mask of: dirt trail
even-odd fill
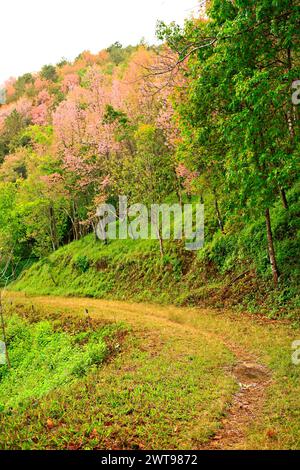
[[[198,447],[202,449],[241,449],[246,448],[245,440],[249,426],[259,417],[263,407],[267,387],[271,382],[270,372],[249,352],[244,350],[241,345],[231,341],[221,335],[198,327],[192,323],[185,323],[185,318],[189,313],[189,309],[142,304],[136,304],[117,301],[109,301],[92,299],[49,297],[39,297],[25,300],[37,304],[42,304],[55,309],[85,311],[92,317],[103,316],[114,321],[123,321],[130,325],[137,331],[144,332],[148,330],[154,344],[163,342],[166,334],[178,332],[178,339],[187,336],[191,341],[198,336],[217,339],[235,355],[235,365],[226,369],[226,373],[231,375],[239,385],[239,389],[225,411],[225,416],[221,421],[221,425],[219,430],[206,445]],[[10,294],[15,298],[25,298],[20,294]],[[210,313],[199,309],[197,314]],[[191,315],[195,315],[194,308]]]
[[[269,370],[264,366],[256,362],[252,355],[246,352],[239,347],[225,342],[226,346],[234,353],[237,361],[236,365],[228,371],[235,379],[239,385],[239,390],[234,396],[230,407],[225,416],[222,420],[220,429],[210,441],[207,445],[203,446],[202,449],[213,450],[226,450],[244,448],[244,443],[248,426],[255,422],[262,411],[267,388],[271,383],[271,375]]]

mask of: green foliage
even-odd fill
[[[24,147],[28,144],[28,140],[23,136],[23,132],[25,128],[29,125],[29,121],[27,120],[20,114],[14,109],[11,114],[5,119],[3,131],[0,136],[0,164],[2,163],[6,155],[14,151],[19,147]]]
[[[270,316],[280,316],[290,314],[296,318],[300,303],[298,291],[299,277],[299,223],[296,217],[289,217],[279,201],[272,212],[273,230],[277,237],[276,245],[279,269],[281,274],[279,288],[275,291],[270,282],[270,272],[264,218],[260,217],[254,222],[243,225],[242,221],[236,219],[236,226],[227,227],[229,233],[216,232],[205,244],[204,248],[195,253],[186,252],[182,246],[173,242],[166,242],[164,257],[160,256],[157,240],[117,240],[105,245],[90,236],[62,248],[50,256],[52,267],[49,271],[41,261],[23,273],[12,289],[23,290],[31,294],[47,294],[85,296],[100,298],[127,299],[156,302],[214,306],[235,305],[239,308],[243,308],[265,313]],[[299,193],[294,189],[288,196],[291,214],[296,216],[299,211]],[[244,273],[254,276],[255,282],[242,276],[225,297],[224,292],[234,279]],[[214,214],[206,213],[206,225],[211,226]]]
[[[87,272],[90,266],[90,260],[86,257],[88,256],[79,256],[75,259],[74,264],[74,266],[83,273]]]
[[[85,332],[80,331],[80,322],[77,322],[79,331],[68,332],[68,323],[63,317],[54,321],[42,320],[32,323],[16,315],[11,315],[7,323],[7,340],[12,368],[8,370],[7,366],[0,365],[0,406],[3,413],[7,413],[16,408],[26,408],[32,400],[38,400],[60,387],[65,387],[75,383],[77,379],[85,376],[102,364],[109,354],[109,350],[106,343],[107,336],[114,333],[114,327],[106,326],[93,331],[89,326]]]
[[[93,324],[87,308],[76,322],[60,313],[45,318],[37,311],[16,313],[11,307],[7,317],[7,342],[12,368],[0,365],[0,424],[0,439],[4,447],[37,448],[116,448],[175,447],[202,446],[216,431],[236,388],[226,369],[232,370],[233,356],[223,344],[235,344],[234,351],[255,354],[273,373],[263,407],[245,439],[255,447],[299,448],[299,414],[295,398],[299,390],[299,374],[291,363],[290,344],[295,338],[289,326],[264,319],[263,326],[240,314],[242,310],[276,319],[291,319],[295,328],[299,322],[300,239],[299,172],[299,109],[291,101],[291,83],[299,78],[299,0],[255,1],[212,0],[208,3],[209,19],[187,20],[185,26],[158,24],[157,35],[169,45],[150,49],[145,43],[124,48],[118,41],[96,56],[85,50],[73,63],[62,60],[57,66],[45,65],[37,77],[27,73],[8,85],[8,106],[1,106],[0,123],[0,286],[18,278],[8,288],[30,294],[106,298],[105,302],[69,299],[69,305],[92,308],[92,315],[125,316],[138,328],[120,357],[99,372],[99,367],[120,344],[110,344],[120,331],[118,326]],[[164,227],[156,240],[109,240],[104,245],[91,234],[97,222],[95,207],[103,201],[116,202],[119,194],[127,194],[130,203],[152,204],[200,199],[205,205],[205,247],[197,252],[186,252],[182,241],[162,241]],[[221,308],[222,314],[150,306],[113,307],[106,299],[133,300]]]
[[[104,123],[112,124],[113,123],[117,121],[120,125],[126,125],[128,122],[128,118],[124,112],[116,110],[111,105],[107,105],[105,114],[104,115]]]
[[[80,347],[83,355],[95,331],[100,331],[111,352],[118,352],[103,367],[91,366],[85,375],[79,363],[72,370],[72,379],[37,398],[33,396],[19,403],[15,394],[12,409],[6,409],[7,395],[0,409],[0,439],[3,449],[110,449],[115,446],[124,449],[193,448],[207,445],[219,430],[238,389],[231,372],[236,364],[241,364],[245,357],[254,356],[256,363],[266,366],[272,374],[272,380],[268,381],[263,398],[250,394],[255,407],[264,403],[249,425],[243,423],[243,447],[251,449],[299,449],[299,417],[298,402],[300,369],[291,363],[291,343],[298,334],[295,325],[253,318],[236,312],[224,310],[168,308],[155,305],[143,305],[126,302],[100,302],[83,299],[40,298],[35,301],[36,306],[43,305],[43,310],[32,306],[32,300],[21,296],[11,310],[37,324],[35,336],[41,345],[36,352],[37,358],[51,343],[52,331],[68,335],[76,348]],[[83,308],[91,308],[93,317],[114,321],[116,316],[131,326],[97,323],[82,313]],[[27,341],[17,323],[14,328],[16,342]],[[98,361],[98,355],[91,346],[93,361]],[[49,379],[57,369],[48,370]],[[39,377],[39,371],[33,370],[34,377]],[[44,325],[51,322],[52,330]],[[25,355],[20,350],[20,361]]]
[[[30,95],[30,94],[33,89],[34,78],[32,74],[31,73],[27,73],[23,75],[19,77],[18,77],[14,85],[15,92],[12,96],[8,97],[7,102],[8,104],[12,102],[16,101],[21,97],[25,95]]]
[[[44,65],[40,73],[42,78],[46,79],[44,80],[48,80],[51,82],[55,82],[58,80],[58,76],[56,70],[56,68],[52,65]]]
[[[110,60],[116,65],[118,66],[128,58],[130,54],[134,49],[133,47],[129,46],[125,48],[117,41],[106,49],[109,54]]]
[[[18,78],[15,85],[15,88],[17,92],[23,93],[25,89],[25,85],[34,83],[34,79],[31,73],[26,73]]]
[[[48,126],[30,125],[23,131],[20,138],[25,142],[26,142],[25,146],[30,147],[36,144],[47,146],[50,146],[52,142],[53,130],[52,126]]]
[[[296,1],[288,2],[221,2],[217,0],[209,4],[210,21],[187,21],[183,30],[173,24],[169,25],[159,24],[158,35],[168,41],[169,46],[178,54],[180,61],[186,59],[186,70],[187,86],[186,99],[175,104],[177,110],[183,141],[178,150],[179,158],[185,161],[188,166],[199,173],[198,187],[207,190],[213,195],[219,227],[223,233],[235,226],[236,216],[250,229],[255,225],[255,221],[265,215],[268,235],[267,240],[275,287],[278,283],[278,266],[280,254],[275,249],[276,237],[270,228],[276,221],[269,217],[270,209],[276,207],[280,194],[284,202],[286,188],[292,188],[298,178],[299,141],[298,110],[293,107],[291,99],[291,84],[299,74],[298,30],[295,25],[299,19],[299,11]],[[225,238],[220,236],[215,246],[222,260],[227,249]],[[292,222],[293,213],[289,212],[286,216]],[[262,249],[259,257],[265,257]]]
[[[233,304],[270,306],[274,297],[274,308],[279,311],[297,304],[296,288],[298,281],[299,207],[297,201],[299,146],[299,110],[291,101],[291,83],[299,77],[298,29],[299,11],[296,0],[237,2],[213,0],[209,4],[209,21],[201,19],[185,21],[185,26],[158,24],[158,36],[172,49],[166,54],[166,46],[150,47],[142,41],[139,45],[124,47],[118,42],[96,55],[84,50],[73,63],[63,61],[56,67],[46,64],[38,76],[27,74],[10,83],[8,91],[12,103],[22,95],[28,95],[2,114],[0,137],[0,177],[1,185],[0,208],[6,213],[1,216],[0,239],[2,266],[11,256],[10,275],[15,275],[35,257],[42,259],[59,248],[92,232],[98,222],[94,207],[104,201],[117,205],[119,194],[127,195],[129,204],[142,203],[148,207],[154,203],[189,202],[192,197],[205,204],[205,248],[196,254],[184,252],[182,243],[164,243],[164,229],[156,231],[160,244],[160,257],[157,251],[158,242],[117,241],[104,246],[88,238],[54,254],[26,273],[16,285],[34,291],[51,292],[85,295],[171,300],[196,304],[208,300],[215,305],[225,305],[223,289],[231,295]],[[237,283],[237,293],[227,287],[245,271],[251,277]],[[278,291],[271,288],[272,275]],[[173,70],[172,64],[171,60],[180,61]]]
[[[63,57],[56,65],[59,69],[60,68],[68,64],[70,64],[70,63],[67,59]]]
[[[86,337],[84,329],[71,336],[73,350],[67,358],[64,353],[68,350],[69,341],[58,336],[62,331],[56,331],[55,349],[61,345],[61,352],[54,357],[65,363],[69,373],[66,381],[45,393],[36,396],[41,386],[36,382],[33,397],[19,404],[17,397],[10,401],[1,394],[1,403],[12,403],[13,409],[0,413],[0,438],[3,448],[59,449],[74,448],[89,449],[112,448],[114,444],[126,449],[149,448],[190,448],[195,441],[205,443],[217,429],[227,403],[237,388],[232,377],[226,373],[225,367],[233,364],[234,356],[216,337],[208,340],[203,334],[187,336],[186,329],[177,327],[175,319],[168,321],[144,314],[140,307],[132,306],[136,311],[136,322],[132,323],[133,311],[125,310],[130,326],[129,334],[123,337],[126,326],[109,325]],[[109,332],[113,335],[111,349],[122,354],[117,354],[101,368],[90,364],[87,370],[82,367],[82,360],[89,354],[89,362],[98,363],[102,355],[96,348],[96,338],[106,337]],[[39,366],[39,359],[50,350],[52,341],[46,327],[37,326],[42,345],[36,352],[35,364]],[[105,312],[97,308],[97,318],[114,317],[118,312],[113,305]],[[57,375],[59,368],[57,361],[46,359],[47,364],[54,367],[47,372],[48,380]],[[68,322],[73,318],[78,306],[75,300]],[[34,368],[33,373],[37,380],[43,374]],[[81,360],[77,362],[76,352],[79,347]],[[30,419],[30,429],[21,423]],[[57,317],[51,321],[56,325]],[[20,377],[24,371],[20,368]],[[23,391],[21,386],[19,398]]]

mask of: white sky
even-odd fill
[[[84,50],[89,50],[94,53],[109,46],[117,40],[125,46],[129,44],[135,45],[144,37],[148,43],[154,43],[156,23],[158,19],[168,22],[175,21],[182,24],[184,19],[197,10],[198,0],[1,0],[0,11],[0,42],[1,46],[0,65],[0,84],[12,76],[18,76],[28,72],[38,71],[43,65],[51,63],[55,64],[63,57],[71,60]]]

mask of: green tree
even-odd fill
[[[56,82],[58,80],[58,76],[56,70],[56,68],[52,65],[44,65],[41,71],[41,77],[52,82]]]
[[[195,150],[195,164],[208,180],[212,191],[223,189],[223,198],[231,209],[235,207],[243,217],[254,218],[261,214],[265,215],[268,249],[275,287],[277,286],[279,274],[271,226],[270,211],[280,194],[284,203],[288,207],[285,190],[295,179],[299,154],[299,130],[296,119],[296,112],[291,103],[291,84],[299,74],[299,10],[297,1],[271,1],[248,2],[241,0],[235,2],[214,0],[210,4],[210,21],[187,22],[184,32],[175,26],[168,27],[160,25],[159,33],[168,39],[169,45],[179,53],[178,63],[188,61],[186,72],[190,79],[185,101],[178,106],[187,151]]]
[[[30,121],[25,118],[19,113],[14,109],[11,114],[6,118],[4,124],[4,128],[0,136],[0,163],[2,163],[6,155],[15,150],[19,147],[26,146],[29,141],[23,135],[24,129],[29,125]]]

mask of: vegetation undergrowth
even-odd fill
[[[18,406],[7,408],[0,413],[0,440],[2,449],[122,449],[193,448],[205,442],[215,433],[237,387],[232,377],[224,369],[235,361],[232,353],[216,339],[209,339],[196,332],[187,335],[185,329],[163,319],[147,317],[138,305],[137,311],[121,311],[113,306],[95,311],[92,305],[82,305],[79,300],[72,302],[72,307],[62,304],[54,308],[46,301],[41,310],[47,319],[33,324],[30,338],[37,338],[37,333],[51,322],[53,329],[56,330],[58,311],[61,316],[68,314],[68,329],[75,342],[71,352],[64,332],[47,333],[48,345],[37,349],[33,346],[35,357],[28,369],[21,361],[17,362],[14,349],[21,350],[22,342],[16,338],[15,343],[9,342],[9,349],[16,372],[12,371],[11,386],[15,378],[24,379],[24,388],[7,398],[9,405],[18,402]],[[106,342],[108,331],[112,350],[118,351],[112,360],[101,363],[101,367],[94,366],[94,359],[88,361],[89,365],[83,373],[77,369],[80,343],[82,360],[95,351],[96,345],[101,348],[101,361],[103,357],[103,337]],[[99,328],[86,334],[86,327],[75,328],[70,316],[74,313],[86,324],[85,309],[90,311],[91,322],[97,322]],[[59,365],[52,370],[49,366],[50,358],[45,357],[54,343],[60,348],[59,359],[67,366],[60,370]],[[1,400],[5,400],[8,376],[0,380]],[[19,311],[30,310],[32,303],[30,299],[23,299],[19,304]],[[48,384],[55,374],[57,387],[41,387],[43,374]],[[117,317],[126,327],[127,335],[114,324]],[[25,385],[27,390],[31,389],[31,399],[24,402]],[[14,316],[7,323],[13,325],[22,321]],[[74,376],[71,371],[74,365],[76,369]]]
[[[92,321],[86,314],[84,318],[56,314],[49,317],[44,317],[33,308],[26,311],[22,305],[18,308],[12,307],[6,310],[7,318],[6,333],[11,369],[6,365],[0,366],[0,412],[3,416],[24,410],[30,405],[34,406],[49,393],[72,384],[96,370],[117,350],[115,346],[119,347],[118,340],[122,331],[122,326],[118,324]]]
[[[233,444],[235,448],[260,449],[299,449],[299,367],[291,362],[292,342],[299,338],[299,329],[287,322],[274,321],[230,311],[193,308],[183,308],[92,299],[49,297],[34,298],[34,316],[41,312],[37,324],[43,317],[54,324],[58,315],[68,317],[69,331],[74,331],[72,315],[86,322],[86,309],[93,322],[97,321],[100,328],[120,322],[130,332],[124,337],[122,332],[113,336],[118,352],[112,359],[65,386],[58,387],[40,398],[31,400],[26,406],[0,414],[0,441],[4,449],[155,449],[159,448],[178,449],[200,448],[212,439],[220,428],[222,419],[234,419],[228,412],[239,386],[231,373],[233,366],[247,356],[249,361],[266,366],[270,372],[270,379],[258,413],[245,422],[242,437]],[[31,311],[33,299],[17,293],[7,293],[6,298],[15,300],[18,312]]]
[[[299,319],[300,300],[298,286],[300,273],[298,264],[299,254],[299,192],[295,189],[288,194],[290,201],[289,215],[278,202],[272,213],[273,219],[273,229],[278,241],[276,245],[281,274],[279,287],[275,290],[272,284],[263,219],[259,219],[239,231],[230,229],[223,234],[219,231],[211,238],[209,231],[210,213],[207,214],[207,238],[204,248],[196,252],[187,252],[182,244],[170,241],[164,244],[164,257],[160,255],[158,240],[114,240],[104,244],[91,235],[65,246],[33,265],[22,273],[18,280],[10,286],[11,289],[26,292],[32,295],[44,295],[85,296],[99,298],[170,303],[181,305],[202,305],[218,307],[230,306],[256,313],[262,313],[272,318],[290,318],[294,320]]]

